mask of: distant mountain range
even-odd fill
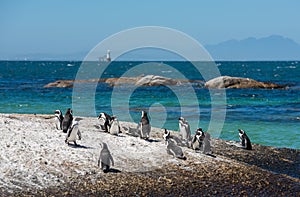
[[[214,60],[237,61],[258,61],[262,60],[269,61],[292,60],[300,60],[300,45],[291,39],[282,36],[276,35],[271,36],[257,39],[252,37],[246,39],[240,40],[233,39],[213,45],[204,45],[205,49],[210,53]],[[0,56],[0,60],[60,60],[64,61],[73,60],[82,61],[89,51],[69,54],[61,54],[57,55],[53,54],[44,54],[40,53],[34,54],[29,54],[10,56]],[[130,53],[126,56],[124,60],[147,60],[151,61],[159,59],[163,61],[170,60],[182,60],[170,53],[166,53],[160,50],[147,50],[143,50],[130,54]],[[140,59],[136,59],[137,56]],[[122,58],[119,60],[123,60]],[[112,54],[113,57],[113,51]]]
[[[205,45],[205,47],[209,53],[210,53],[214,60],[254,60],[252,61],[259,60],[300,60],[300,45],[294,41],[288,38],[283,37],[278,35],[272,35],[272,36],[256,39],[258,38],[249,38],[241,40],[237,40],[233,39],[214,45]]]

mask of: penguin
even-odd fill
[[[245,132],[246,131],[241,130],[243,129],[238,129],[239,133],[239,137],[241,142],[242,147],[247,150],[252,150],[252,147],[251,142],[249,138]]]
[[[77,147],[76,139],[77,141],[77,137],[78,135],[78,139],[81,140],[81,134],[79,130],[78,123],[78,121],[73,121],[72,125],[69,130],[67,136],[65,140],[65,143],[69,144],[69,142],[74,142],[74,143]]]
[[[170,131],[169,131],[166,129],[164,129],[164,132],[163,137],[167,145],[167,153],[174,156],[175,157],[180,159],[185,160],[187,159],[182,150],[176,143],[173,139],[170,138]]]
[[[98,118],[100,122],[100,126],[102,130],[102,131],[107,132],[109,132],[110,124],[111,120],[112,120],[111,116],[104,112],[101,112],[98,117]]]
[[[114,161],[112,156],[111,155],[109,150],[107,144],[103,142],[101,145],[102,146],[102,150],[101,150],[99,159],[98,160],[98,167],[100,167],[103,171],[105,173],[109,172],[110,166],[110,164],[114,165]]]
[[[61,110],[55,110],[54,113],[55,113],[56,121],[56,129],[58,130],[62,130],[62,123],[64,118],[62,114]]]
[[[69,128],[71,127],[73,119],[72,110],[69,108],[68,108],[65,114],[64,118],[62,122],[62,128],[64,133],[67,133]]]
[[[205,132],[203,142],[203,154],[211,155],[212,151],[211,150],[211,143],[210,145],[211,138],[210,134],[207,132]]]
[[[205,138],[204,133],[204,131],[203,133],[202,128],[198,128],[196,131],[194,136],[191,142],[191,148],[196,151],[198,150],[202,150],[204,148],[202,147],[204,136]]]
[[[191,134],[190,127],[188,121],[187,121],[182,117],[181,117],[177,120],[179,120],[179,131],[181,135],[183,140],[187,142],[191,140]]]
[[[111,119],[110,124],[110,128],[109,130],[110,134],[114,135],[118,135],[119,132],[120,134],[120,127],[119,122],[116,116],[112,116]]]
[[[147,114],[147,112],[143,111],[142,112],[141,118],[138,128],[140,132],[140,137],[144,139],[149,139],[150,135],[151,127]]]

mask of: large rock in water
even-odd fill
[[[210,80],[205,83],[205,87],[210,88],[258,88],[273,89],[284,88],[284,86],[276,84],[270,83],[261,82],[248,78],[233,77],[227,76],[221,76]]]
[[[174,79],[161,76],[151,75],[145,75],[147,76],[129,77],[112,78],[102,79],[104,78],[98,79],[76,80],[59,80],[45,85],[44,88],[49,88],[53,87],[62,88],[72,88],[74,83],[97,83],[101,82],[109,84],[111,86],[129,85],[144,86],[151,86],[172,85],[178,85],[188,83],[192,83],[203,84],[203,82],[198,80],[175,79]]]
[[[179,82],[179,80],[177,80],[165,77],[152,75],[146,75],[138,80],[135,84],[137,86],[151,86],[168,85],[177,85]]]

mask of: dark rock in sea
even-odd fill
[[[277,89],[284,88],[284,86],[276,84],[271,83],[261,82],[248,78],[233,77],[227,76],[221,76],[210,80],[205,83],[205,87],[210,88],[218,88],[216,89],[225,88],[253,88],[272,89]]]

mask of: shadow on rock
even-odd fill
[[[73,144],[68,144],[69,147],[76,148],[90,149],[95,149],[92,147],[88,147],[83,145],[75,144],[77,145]]]

